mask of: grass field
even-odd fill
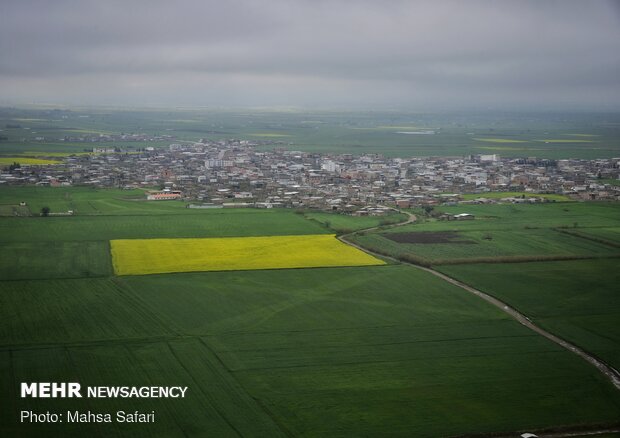
[[[96,277],[108,276],[112,274],[112,266],[109,254],[109,247],[108,242],[102,241],[22,241],[18,242],[2,242],[2,250],[11,255],[0,257],[0,276],[3,280]]]
[[[613,203],[600,204],[590,203],[551,203],[528,205],[468,205],[438,208],[439,211],[451,214],[468,213],[475,215],[475,219],[467,221],[444,221],[422,218],[419,222],[386,230],[359,234],[352,237],[355,242],[378,252],[406,260],[430,265],[489,262],[532,261],[553,259],[590,258],[620,256],[620,249],[616,243],[615,229],[620,220],[620,205]],[[426,239],[426,243],[417,243],[415,237],[421,238],[431,232],[439,237],[443,234],[455,236],[452,240],[443,242]]]
[[[334,235],[300,235],[296,236],[273,236],[230,238],[184,239],[142,239],[114,240],[110,242],[114,270],[117,275],[137,275],[180,272],[307,268],[343,266],[368,266],[386,264],[384,262],[337,240]]]
[[[178,274],[94,279],[0,282],[0,389],[9,396],[0,401],[7,413],[25,409],[45,410],[88,409],[95,411],[157,411],[157,423],[134,426],[111,424],[96,428],[108,435],[136,436],[209,434],[215,436],[338,436],[383,435],[387,429],[394,436],[443,436],[528,429],[560,425],[616,422],[620,396],[590,365],[505,317],[502,313],[474,297],[430,275],[407,266]],[[16,393],[20,381],[66,381],[70,379],[86,385],[188,385],[187,399],[38,399],[20,399]],[[18,425],[13,415],[0,416],[0,432],[9,435],[19,430],[20,436],[45,433],[76,437],[93,431],[92,425]]]
[[[598,438],[620,438],[620,432],[616,433],[611,433],[599,434],[595,436]],[[576,435],[575,438],[583,438],[590,437],[593,435]]]
[[[406,231],[467,230],[505,230],[547,228],[584,228],[620,226],[620,205],[616,203],[554,203],[527,205],[511,204],[483,205],[468,205],[439,207],[437,211],[453,214],[468,213],[476,216],[475,220],[469,221],[439,221],[429,220],[399,228],[399,232]]]
[[[588,143],[592,143],[597,142],[596,140],[576,139],[538,139],[533,141],[548,143],[563,143],[561,144],[576,143],[581,144]]]
[[[620,297],[617,286],[620,279],[618,259],[612,260],[552,262],[520,264],[446,266],[439,269],[445,273],[500,298],[521,310],[545,328],[595,354],[616,368],[620,368]]]
[[[615,186],[620,186],[620,179],[602,179],[598,181],[602,184],[609,184]]]
[[[142,190],[98,189],[90,187],[64,187],[60,188],[44,187],[28,187],[0,187],[0,204],[18,204],[23,201],[27,203],[33,215],[37,215],[44,206],[50,207],[51,212],[65,212],[72,209],[76,215],[153,214],[169,212],[187,213],[184,208],[186,204],[180,201],[168,201],[164,203],[146,202],[146,193]]]
[[[73,279],[56,279],[0,282],[0,296],[2,319],[0,330],[1,349],[6,350],[6,345],[39,345],[90,342],[117,339],[136,339],[171,335],[172,331],[160,323],[158,319],[143,309],[144,305],[113,280],[109,278]]]
[[[345,234],[354,231],[379,226],[403,222],[408,219],[406,215],[397,213],[382,217],[358,217],[341,214],[335,214],[320,212],[308,212],[303,215],[308,219],[316,221],[333,230],[340,234]]]
[[[406,265],[265,270],[113,276],[108,240],[127,239],[147,247],[131,247],[146,265],[177,261],[184,264],[197,259],[188,255],[224,257],[222,251],[207,251],[195,242],[253,241],[295,238],[296,242],[318,239],[373,259],[336,241],[329,230],[359,229],[377,225],[386,218],[359,218],[321,213],[296,214],[286,210],[188,210],[180,203],[150,203],[134,201],[142,192],[1,188],[0,201],[8,215],[19,200],[26,199],[32,211],[48,203],[57,211],[76,207],[78,215],[67,217],[0,217],[0,395],[0,436],[201,436],[446,436],[619,423],[620,393],[590,364],[524,327],[476,297],[436,277]],[[592,261],[444,266],[440,268],[510,302],[540,324],[618,366],[617,258]],[[494,237],[488,251],[546,253],[558,251],[600,255],[618,249],[591,238],[614,239],[620,220],[615,204],[558,203],[541,205],[447,207],[445,211],[476,213],[475,221],[451,222],[428,221],[394,229],[389,232],[452,230],[485,242],[470,246],[484,246],[488,232]],[[21,381],[76,381],[87,385],[188,385],[187,399],[22,399],[17,392]],[[57,412],[72,409],[100,411],[157,411],[155,425],[18,424],[18,412],[23,409]],[[309,253],[301,248],[271,248],[285,264]],[[269,258],[245,247],[236,248],[261,263]],[[590,233],[590,240],[550,229],[561,225],[566,232]],[[187,239],[189,245],[175,258],[176,244]],[[343,258],[329,249],[331,259],[342,264]],[[151,251],[163,238],[170,246]]]
[[[249,133],[248,135],[252,137],[261,137],[274,138],[287,137],[291,137],[291,135],[289,134],[275,133]]]
[[[529,198],[542,198],[547,199],[552,201],[563,202],[573,201],[568,196],[556,194],[540,194],[525,192],[485,192],[487,193],[473,194],[462,194],[461,197],[465,200],[471,200],[480,198],[495,199],[500,199],[509,197],[522,198],[520,197]]]
[[[165,342],[114,343],[76,347],[61,347],[48,350],[29,349],[12,351],[10,361],[17,381],[44,379],[51,375],[57,379],[66,379],[71,371],[71,378],[94,385],[123,385],[154,386],[175,384],[189,387],[189,394],[184,399],[144,399],[120,401],[116,399],[90,399],[86,402],[74,399],[57,399],[51,403],[40,399],[20,402],[21,408],[29,410],[60,412],[71,410],[85,411],[84,407],[94,412],[110,412],[114,414],[117,410],[150,412],[154,410],[156,414],[156,424],[140,424],[114,423],[101,425],[85,424],[49,424],[17,425],[8,423],[6,415],[0,428],[6,435],[23,436],[82,436],[95,433],[110,436],[285,436],[261,408],[225,370],[211,351],[196,339],[176,339]],[[2,352],[3,360],[6,364],[6,352]]]
[[[610,158],[620,155],[620,136],[618,132],[618,114],[570,114],[522,113],[500,114],[490,112],[437,114],[390,111],[354,112],[350,111],[242,110],[157,110],[82,109],[66,113],[63,119],[43,109],[0,108],[0,126],[20,126],[3,130],[2,135],[8,138],[0,143],[0,155],[18,154],[24,151],[74,153],[91,151],[93,143],[60,141],[65,136],[97,135],[103,133],[139,132],[154,135],[174,135],[176,140],[196,141],[201,138],[216,140],[235,138],[279,142],[261,145],[266,150],[276,147],[313,152],[362,154],[367,153],[380,153],[391,157],[434,156],[461,156],[483,153],[498,153],[508,157],[535,156],[545,158]],[[133,142],[104,143],[104,145],[134,149],[147,146],[167,147],[170,141]],[[399,132],[434,131],[434,135],[404,135]],[[35,140],[44,135],[45,141]]]
[[[597,241],[604,242],[611,245],[620,245],[620,227],[611,227],[609,228],[592,228],[573,230],[563,230],[566,232],[572,233],[579,236],[591,239]]]
[[[10,205],[12,204],[0,204],[0,216],[9,216],[14,217],[12,216],[26,217],[31,216],[31,212],[27,206],[18,205],[16,204]]]
[[[228,237],[274,235],[319,234],[330,232],[316,222],[309,221],[287,210],[257,210],[251,209],[227,211],[221,210],[209,210],[197,211],[181,208],[188,214],[130,215],[101,216],[33,217],[29,218],[7,217],[0,217],[0,242],[78,241],[94,240],[101,241],[120,239],[142,238],[147,239],[156,238]]]
[[[461,263],[473,263],[477,261],[510,260],[510,258],[527,258],[572,257],[589,257],[620,256],[620,248],[566,234],[560,233],[551,229],[537,229],[527,230],[520,229],[512,231],[504,230],[485,231],[481,230],[463,231],[457,233],[458,243],[400,243],[389,239],[398,235],[395,229],[386,234],[372,233],[361,236],[355,236],[354,240],[365,247],[378,249],[380,252],[400,256],[409,254],[427,261],[430,264]],[[409,232],[415,236],[426,232]]]
[[[510,139],[502,138],[473,138],[473,140],[492,143],[527,143],[527,141],[521,140]]]

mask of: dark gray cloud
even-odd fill
[[[4,0],[0,5],[0,98],[6,101],[99,104],[227,105],[408,106],[413,108],[481,106],[608,107],[620,105],[620,9],[615,1],[526,1],[289,0],[89,1],[67,0]]]

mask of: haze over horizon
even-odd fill
[[[191,106],[206,107],[333,107],[359,109],[461,109],[465,108],[602,110],[620,110],[620,1],[588,1],[427,1],[267,0],[259,2],[235,0],[225,2],[188,0],[178,2],[146,1],[8,0],[2,3],[0,18],[0,105],[50,103],[61,105]]]

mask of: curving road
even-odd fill
[[[433,269],[424,267],[381,254],[375,252],[358,245],[348,240],[347,237],[353,235],[362,231],[366,232],[378,229],[381,226],[375,226],[337,237],[342,242],[375,256],[390,259],[400,263],[407,264],[430,273],[477,296],[498,308],[526,327],[579,356],[597,368],[616,388],[620,390],[620,372],[613,367],[575,345],[547,331],[534,323],[524,314],[513,307],[493,296],[472,287],[462,282]],[[415,222],[418,218],[414,215],[407,212],[402,212],[409,216],[407,221],[388,226],[384,226],[384,228],[394,228]]]
[[[593,365],[611,381],[616,388],[620,390],[620,372],[606,363],[571,343],[549,332],[533,323],[528,317],[506,303],[492,296],[433,269],[417,266],[418,268],[428,272],[452,284],[460,287],[492,304],[500,309],[528,328],[581,357],[588,362]]]

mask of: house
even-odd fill
[[[462,213],[460,214],[454,215],[454,219],[457,220],[472,220],[476,217],[474,215],[466,213]]]
[[[409,208],[411,205],[411,201],[408,199],[400,199],[396,201],[397,206],[400,208]]]
[[[174,200],[181,199],[182,195],[180,191],[165,191],[163,192],[151,193],[147,195],[147,200]]]

